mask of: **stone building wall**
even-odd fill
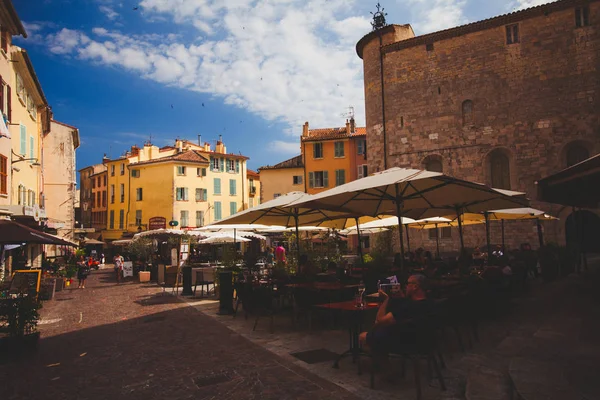
[[[536,180],[567,167],[567,153],[572,146],[581,146],[592,156],[600,151],[600,1],[565,0],[559,2],[424,36],[414,37],[409,26],[390,25],[382,29],[387,155],[387,167],[397,166],[425,169],[429,160],[440,160],[445,174],[492,185],[491,156],[500,152],[509,159],[510,189],[526,192],[534,206],[561,218],[560,222],[543,222],[547,240],[564,243],[564,223],[571,210],[564,207],[536,202]],[[379,43],[378,32],[372,32],[357,44],[357,53],[363,58],[364,72],[369,170],[374,172],[385,169]],[[515,246],[523,242],[538,243],[535,222],[521,222],[505,224],[507,245]],[[484,227],[465,227],[465,245],[470,246],[485,244]],[[589,26],[575,27],[575,9],[583,5],[589,7]],[[506,25],[518,24],[519,43],[507,44]],[[419,236],[426,238],[428,234],[416,232],[412,247],[422,244],[435,246],[435,241],[417,240]],[[442,241],[444,247],[456,249],[458,233],[453,229],[453,239]],[[492,242],[499,243],[499,223],[492,223]],[[471,102],[470,113],[462,107]]]

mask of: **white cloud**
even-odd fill
[[[297,155],[301,153],[300,145],[299,142],[289,142],[276,140],[271,142],[267,144],[267,149],[272,152],[276,152],[282,155]]]
[[[557,0],[517,0],[512,3],[512,8],[518,10],[524,9],[541,5],[555,1]]]
[[[466,0],[408,0],[413,16],[413,22],[411,23],[417,35],[425,34],[461,25],[468,21],[464,14],[464,10],[466,5]]]
[[[99,5],[99,10],[110,20],[112,21],[118,18],[120,14],[113,9],[112,7],[105,5],[101,5],[100,7]]]

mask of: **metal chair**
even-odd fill
[[[204,295],[204,285],[206,288],[207,296],[210,292],[210,285],[214,285],[215,281],[215,270],[213,267],[203,268],[196,271],[196,281],[194,287],[194,296],[196,296],[197,285],[201,285],[201,297],[205,296]]]

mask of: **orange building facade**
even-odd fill
[[[355,127],[354,119],[349,119],[345,127],[318,129],[309,129],[308,121],[304,124],[301,139],[301,149],[304,168],[304,179],[306,183],[306,193],[314,194],[368,175],[366,140],[366,127]]]

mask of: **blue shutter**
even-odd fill
[[[236,195],[236,180],[232,179],[230,179],[230,195]]]
[[[240,171],[240,161],[238,160],[236,160],[236,173],[239,173]]]
[[[214,194],[221,194],[221,183],[220,178],[214,178]]]
[[[202,199],[203,201],[207,201],[207,189],[202,189]]]
[[[180,188],[176,188],[176,199],[177,201],[181,201],[182,199],[181,192]]]
[[[215,201],[214,206],[215,221],[221,220],[221,202],[216,202]]]
[[[209,169],[212,170],[213,170],[213,165],[214,167],[213,160],[214,159],[211,155],[210,157],[210,162]]]
[[[230,202],[230,215],[234,215],[237,211],[237,203],[235,202]]]
[[[20,125],[20,154],[24,156],[27,154],[27,130],[25,125]]]

